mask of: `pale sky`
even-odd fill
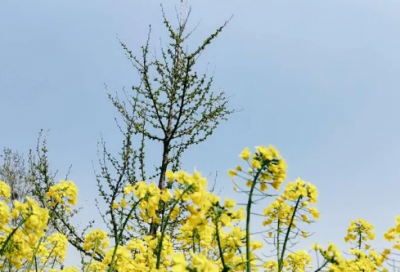
[[[231,107],[244,110],[231,116],[229,121],[220,126],[209,140],[185,153],[184,168],[190,172],[195,167],[205,175],[218,171],[217,188],[223,188],[222,195],[234,197],[227,171],[241,162],[238,155],[244,147],[272,144],[278,148],[288,163],[288,181],[300,177],[316,185],[320,193],[318,207],[322,214],[321,219],[310,228],[316,234],[307,241],[300,243],[300,247],[307,248],[311,242],[336,242],[341,245],[350,220],[362,217],[374,224],[377,230],[377,247],[381,246],[383,232],[393,224],[395,216],[400,214],[399,186],[400,182],[400,109],[398,105],[400,100],[400,2],[371,0],[233,1],[192,1],[188,2],[193,6],[191,26],[201,22],[189,46],[197,44],[233,14],[233,18],[225,30],[201,57],[202,69],[206,63],[215,71],[214,90],[223,89],[230,98]],[[51,130],[48,138],[52,169],[64,174],[72,163],[71,177],[80,188],[79,199],[86,208],[78,220],[84,221],[96,216],[93,199],[97,196],[92,161],[96,162],[97,143],[101,132],[113,151],[119,149],[119,132],[112,119],[118,114],[107,99],[104,84],[114,93],[139,82],[134,71],[119,45],[117,35],[135,52],[139,53],[139,47],[145,42],[149,23],[153,26],[152,39],[154,47],[159,45],[158,37],[165,37],[159,5],[161,1],[77,1],[20,1],[2,0],[0,6],[0,146],[9,147],[24,152],[35,146],[38,133],[41,128]],[[174,8],[180,1],[164,1],[164,7],[171,20],[175,22]],[[68,262],[76,260],[72,251]],[[149,154],[158,154],[152,149]]]

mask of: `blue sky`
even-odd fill
[[[240,163],[238,155],[245,146],[274,144],[288,162],[289,181],[300,177],[315,184],[321,193],[318,207],[322,213],[320,221],[311,227],[316,233],[310,240],[342,242],[350,219],[363,218],[376,225],[379,240],[385,230],[394,223],[394,216],[399,214],[400,154],[400,91],[400,30],[399,1],[351,0],[253,1],[193,1],[192,27],[202,20],[189,45],[193,47],[233,14],[234,18],[219,37],[202,56],[199,68],[204,70],[206,64],[215,69],[215,90],[222,89],[230,96],[232,108],[243,108],[241,112],[231,116],[229,122],[222,124],[209,140],[185,154],[184,168],[190,171],[195,167],[205,175],[219,171],[218,186],[223,189],[222,195],[232,195],[231,183],[226,170]],[[94,215],[93,199],[96,195],[92,161],[96,161],[97,142],[102,134],[112,149],[117,150],[120,136],[112,118],[119,116],[107,99],[104,84],[114,93],[139,81],[118,43],[117,35],[136,53],[147,37],[148,24],[152,24],[154,45],[158,47],[158,36],[165,37],[158,1],[0,1],[0,147],[6,146],[23,152],[35,146],[38,131],[42,128],[50,130],[49,144],[52,167],[64,174],[72,163],[71,177],[80,187],[80,204],[88,203],[80,219],[84,220]],[[175,20],[174,7],[179,1],[165,1],[164,6],[171,19]]]

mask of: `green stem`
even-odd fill
[[[223,268],[222,272],[226,272],[229,271],[229,267],[226,266],[225,262],[221,245],[220,237],[219,233],[218,220],[220,218],[216,218],[215,223],[216,230],[216,234],[218,246],[220,256],[223,267]]]
[[[44,238],[44,236],[42,236],[39,240],[39,241],[33,252],[32,258],[31,259],[27,267],[27,270],[25,271],[30,271],[31,268],[36,257],[36,254]],[[49,216],[49,221],[54,216],[56,209],[57,208],[59,203],[57,203],[54,207]],[[45,235],[47,231],[47,227],[45,233]]]
[[[39,248],[39,247],[43,240],[43,238],[42,236],[39,240],[39,241],[33,252],[32,258],[31,259],[27,267],[27,270],[25,271],[30,271],[33,264],[35,260],[36,254]]]
[[[289,226],[288,227],[282,249],[281,256],[278,263],[278,272],[281,272],[283,268],[283,260],[286,249],[287,244],[289,240],[289,237],[295,216],[299,204],[302,198],[302,196],[301,195],[298,199],[294,208],[293,214],[292,214]]]
[[[50,252],[47,258],[46,262],[44,262],[44,263],[41,270],[43,271],[46,265],[50,259],[50,258],[56,247],[58,242],[56,242],[54,246]]]
[[[187,191],[189,191],[192,187],[193,186],[189,186],[189,187],[185,189],[178,199],[174,204],[170,210],[165,220],[164,226],[162,226],[162,230],[160,239],[158,244],[157,251],[157,258],[156,269],[159,269],[161,261],[161,254],[163,241],[168,224],[169,219],[175,207],[180,201]]]
[[[100,242],[98,239],[95,244],[95,247],[91,255],[91,257],[87,266],[85,270],[85,272],[89,271],[91,263],[92,263],[94,255],[95,255],[97,249],[98,249]]]
[[[38,272],[38,267],[37,258],[35,255],[34,259],[35,265],[35,271]],[[27,271],[29,271],[28,269]]]
[[[53,269],[55,265],[57,258],[58,257],[55,257],[52,264],[51,269]]]
[[[322,271],[323,268],[327,265],[329,261],[327,259],[324,264],[316,270],[313,272],[318,272]]]
[[[247,272],[251,272],[250,253],[250,220],[251,214],[252,198],[254,189],[257,182],[257,180],[261,172],[261,170],[259,170],[255,176],[253,180],[249,195],[247,207],[246,227],[246,258],[247,266],[246,264],[247,269],[246,270]]]
[[[280,247],[280,230],[281,232],[280,227],[280,220],[278,217],[277,228],[277,255],[278,261],[279,263]]]
[[[121,238],[126,226],[129,221],[130,217],[136,208],[138,204],[143,200],[141,199],[140,199],[133,205],[124,222],[121,229],[119,234],[117,236],[115,241],[116,241],[111,261],[109,267],[108,271],[110,272],[114,268],[114,264],[116,255],[117,249],[121,240]]]
[[[196,253],[195,242],[195,230],[193,230],[192,235],[193,250],[193,253]]]
[[[18,225],[17,227],[13,229],[13,230],[9,235],[3,245],[0,251],[0,256],[3,256],[4,254],[5,249],[9,242],[12,237],[15,233],[25,222],[29,217],[29,215],[27,218],[22,220]]]
[[[2,271],[1,269],[2,272],[5,271],[6,266],[8,263],[8,259],[5,259],[2,265]]]

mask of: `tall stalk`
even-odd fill
[[[283,268],[283,263],[284,255],[286,250],[287,244],[289,240],[289,237],[295,216],[300,202],[302,198],[302,196],[300,196],[297,201],[295,205],[293,213],[291,217],[290,221],[285,237],[283,244],[281,255],[278,261],[278,272],[281,272]]]
[[[255,176],[253,180],[249,194],[249,196],[247,206],[246,226],[246,260],[247,264],[246,265],[247,269],[246,270],[247,272],[251,272],[250,255],[250,220],[251,214],[252,198],[254,189],[257,182],[257,180],[261,172],[261,168]]]

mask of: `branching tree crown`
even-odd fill
[[[186,44],[193,31],[187,31],[187,25],[191,11],[190,7],[186,13],[183,9],[178,17],[179,21],[176,29],[170,24],[161,5],[164,26],[168,32],[170,41],[167,45],[160,48],[160,56],[149,54],[151,27],[145,45],[141,47],[140,57],[134,54],[124,42],[120,41],[121,45],[139,76],[140,82],[132,88],[131,92],[124,92],[126,99],[122,100],[116,95],[109,94],[109,98],[122,116],[126,127],[125,129],[118,125],[124,136],[123,146],[118,157],[113,156],[107,149],[104,140],[100,160],[101,173],[97,175],[98,187],[101,196],[108,206],[108,210],[101,214],[111,233],[116,237],[118,232],[118,219],[124,216],[113,209],[114,202],[122,193],[123,188],[128,184],[133,184],[140,180],[148,181],[157,178],[159,189],[170,188],[172,184],[166,184],[165,174],[169,167],[174,171],[179,169],[183,153],[190,147],[206,140],[214,131],[221,122],[227,119],[234,111],[228,108],[228,99],[224,92],[215,93],[212,89],[213,77],[196,71],[195,66],[200,55],[221,32],[230,20],[227,21],[192,51],[188,50]],[[151,175],[146,176],[146,147],[149,141],[161,144],[160,151],[160,163]],[[141,140],[139,148],[135,149],[132,136],[139,136]],[[150,231],[153,235],[157,231],[158,225],[151,224]],[[146,230],[147,226],[135,226],[135,229]]]
[[[201,54],[207,47],[221,32],[229,21],[227,21],[191,52],[186,49],[187,40],[194,31],[187,32],[187,24],[191,9],[186,12],[181,12],[177,29],[172,26],[162,11],[164,25],[169,33],[170,43],[160,49],[161,55],[150,57],[149,53],[150,41],[150,31],[145,45],[141,47],[140,57],[136,56],[122,41],[120,43],[139,75],[140,82],[132,88],[132,92],[125,92],[126,98],[122,100],[116,95],[109,94],[109,98],[123,118],[123,125],[117,124],[124,137],[119,155],[114,155],[107,149],[105,141],[101,141],[99,156],[100,169],[96,173],[97,184],[102,203],[96,200],[97,207],[104,222],[109,230],[109,235],[114,241],[114,245],[123,245],[133,237],[148,234],[154,234],[162,228],[155,222],[144,222],[135,211],[129,221],[130,226],[134,231],[121,233],[122,226],[127,217],[126,212],[115,204],[121,197],[125,186],[142,180],[147,181],[157,178],[159,189],[170,188],[171,184],[166,183],[165,175],[168,168],[179,170],[182,154],[191,147],[204,141],[211,135],[221,122],[235,111],[228,109],[228,99],[223,92],[214,93],[212,89],[213,77],[196,71],[195,65]],[[99,253],[87,252],[83,246],[83,232],[92,226],[93,222],[80,234],[70,221],[72,217],[77,211],[69,212],[57,208],[54,219],[49,223],[58,231],[66,235],[70,243],[84,255],[100,260],[104,257]],[[54,182],[49,169],[45,140],[37,150],[37,159],[34,164],[36,171],[35,193],[40,201],[45,205],[46,198],[43,194]],[[159,164],[150,175],[146,174],[146,156],[149,141],[161,144]],[[162,218],[171,208],[165,203],[160,203],[159,212]],[[168,232],[173,234],[174,226],[173,221],[169,226]],[[137,137],[140,142],[134,142]]]
[[[30,161],[26,162],[24,155],[20,153],[9,148],[3,148],[3,154],[0,155],[0,180],[6,182],[10,186],[12,197],[11,195],[12,200],[23,201],[26,196],[30,196],[34,188],[34,183],[33,179],[31,166]]]
[[[197,59],[206,48],[218,35],[226,25],[228,20],[192,52],[188,52],[185,45],[192,32],[187,33],[187,24],[191,9],[186,13],[181,13],[178,28],[174,29],[162,11],[165,26],[170,36],[171,42],[165,47],[161,47],[161,57],[155,56],[150,60],[149,51],[150,32],[146,43],[142,48],[140,58],[133,54],[122,41],[121,45],[140,76],[140,84],[132,87],[133,92],[127,95],[128,104],[120,101],[117,96],[108,95],[113,104],[132,128],[134,134],[142,135],[144,139],[162,143],[161,163],[157,170],[160,189],[165,188],[165,173],[168,166],[175,170],[179,168],[182,154],[191,146],[204,141],[212,134],[221,121],[225,120],[233,111],[228,108],[228,99],[223,92],[216,93],[212,91],[213,76],[208,77],[206,73],[201,74],[194,70]],[[146,176],[141,177],[144,181]]]

